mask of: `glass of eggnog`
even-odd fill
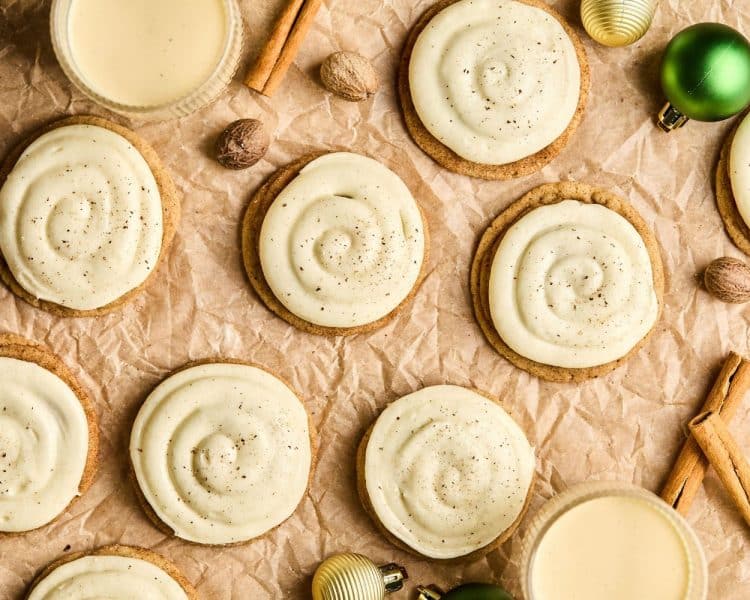
[[[242,21],[237,0],[53,0],[51,10],[51,38],[56,55],[65,74],[85,95],[111,110],[131,116],[162,120],[187,115],[215,99],[228,85],[236,71],[241,53],[243,34]]]
[[[570,488],[549,500],[533,518],[524,538],[522,556],[522,584],[526,600],[555,600],[573,598],[581,600],[706,600],[708,584],[706,559],[696,535],[684,519],[666,503],[651,492],[631,484],[616,482],[587,482]]]

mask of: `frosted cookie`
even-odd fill
[[[750,191],[750,117],[746,114],[737,127],[732,130],[722,148],[716,172],[716,193],[718,209],[728,234],[737,247],[745,253],[750,255]]]
[[[39,528],[53,521],[78,497],[88,489],[93,481],[98,463],[98,434],[96,418],[89,398],[64,364],[53,354],[42,346],[15,335],[3,334],[0,338],[0,534],[15,534]]]
[[[422,280],[427,263],[428,241],[427,229],[420,209],[409,190],[398,176],[379,162],[357,154],[339,152],[310,155],[280,170],[256,193],[247,210],[242,237],[244,262],[251,284],[270,310],[299,329],[316,334],[344,335],[367,331],[381,326],[411,299]]]
[[[196,543],[218,545],[241,543],[263,535],[290,517],[305,494],[311,474],[314,454],[313,431],[304,407],[287,385],[269,373],[257,367],[237,362],[213,362],[190,365],[167,378],[150,394],[139,411],[131,433],[130,458],[143,506],[156,525],[180,538]]]
[[[24,142],[9,155],[0,171],[0,276],[15,294],[34,305],[63,316],[90,316],[109,312],[134,297],[152,275],[171,244],[179,214],[179,205],[174,187],[154,151],[131,131],[101,118],[78,116],[53,123]]]
[[[441,0],[423,14],[411,31],[402,55],[399,77],[399,94],[407,127],[414,141],[439,164],[456,173],[487,179],[506,179],[526,175],[540,169],[560,152],[580,122],[588,94],[589,72],[585,51],[576,33],[563,17],[540,0]]]
[[[144,548],[117,545],[103,547],[88,553],[84,552],[74,553],[57,560],[44,569],[31,585],[25,600],[77,600],[85,598],[104,598],[122,600],[197,600],[198,596],[194,588],[172,563],[160,555]]]
[[[617,195],[579,183],[567,182],[536,187],[499,215],[483,235],[478,245],[471,270],[471,289],[476,317],[488,340],[500,354],[517,366],[545,379],[556,381],[578,381],[604,374],[616,368],[643,345],[657,321],[661,310],[664,282],[662,264],[656,240],[636,211]]]
[[[520,428],[498,403],[470,389],[449,385],[441,385],[426,388],[396,400],[384,410],[362,440],[358,453],[358,491],[364,507],[389,540],[397,546],[429,558],[445,560],[476,558],[489,552],[512,534],[523,516],[530,498],[535,469],[534,451]]]

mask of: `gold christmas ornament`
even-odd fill
[[[399,590],[403,587],[403,581],[409,577],[404,568],[394,564],[389,564],[379,567],[364,555],[350,553],[334,555],[325,560],[318,568],[315,573],[312,584],[312,594],[313,600],[383,600],[386,594]]]
[[[630,45],[642,37],[650,27],[656,8],[657,0],[582,0],[581,7],[581,16],[584,27],[591,38],[603,45],[614,47],[618,47]]]

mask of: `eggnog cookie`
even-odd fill
[[[750,221],[750,116],[746,115],[740,122],[738,126],[732,130],[722,148],[716,172],[716,190],[717,206],[729,236],[737,247],[750,256],[750,229],[748,225]]]
[[[98,117],[76,116],[50,124],[17,147],[7,158],[0,172],[0,276],[14,293],[35,306],[63,316],[92,316],[106,313],[132,299],[153,275],[170,246],[179,216],[179,203],[173,183],[150,146],[130,130]]]
[[[339,152],[327,154],[319,153],[307,156],[278,171],[253,197],[245,215],[242,237],[244,263],[252,286],[270,310],[299,329],[315,334],[346,335],[375,329],[394,316],[414,295],[424,275],[428,250],[427,228],[420,209],[407,187],[397,175],[377,161],[357,154]]]
[[[198,596],[194,588],[173,564],[162,556],[144,548],[118,545],[111,545],[89,552],[79,552],[68,555],[52,563],[41,572],[30,587],[26,600],[67,600],[89,598],[106,598],[126,600],[197,600]]]
[[[543,185],[532,190],[498,216],[480,239],[472,265],[470,283],[476,317],[488,340],[498,352],[518,367],[545,379],[556,381],[580,381],[609,372],[624,362],[645,343],[660,314],[664,283],[663,268],[656,240],[638,213],[625,201],[613,193],[574,182]]]
[[[530,498],[535,469],[534,452],[522,430],[496,401],[470,389],[449,385],[440,385],[426,388],[403,397],[389,405],[376,420],[360,443],[357,462],[359,495],[364,507],[387,538],[398,547],[432,559],[450,560],[478,558],[498,546],[514,532],[526,509]]]
[[[89,488],[94,478],[98,461],[98,433],[96,417],[90,399],[60,359],[41,345],[11,334],[0,334],[0,534],[16,534],[42,527],[55,519],[79,496]]]
[[[139,411],[131,433],[130,450],[131,465],[144,508],[158,527],[185,540],[199,544],[222,545],[246,542],[273,529],[292,515],[305,493],[311,476],[315,453],[314,432],[304,407],[298,398],[285,383],[259,367],[234,361],[214,361],[189,365],[168,377],[150,394]]]
[[[541,0],[441,0],[423,14],[412,29],[403,51],[399,75],[399,93],[407,127],[414,141],[440,165],[457,173],[487,179],[506,179],[523,176],[538,170],[557,156],[579,124],[585,107],[589,84],[589,72],[585,51],[576,33],[563,17]]]

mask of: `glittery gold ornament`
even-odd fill
[[[656,7],[657,0],[582,0],[581,7],[581,16],[584,27],[593,40],[607,46],[618,47],[632,44],[643,36],[650,27]]]
[[[389,564],[379,567],[368,558],[358,554],[347,553],[334,555],[325,560],[318,568],[315,573],[312,584],[312,594],[313,600],[383,600],[386,594],[399,590],[403,587],[403,582],[408,576],[405,569],[395,564]]]

